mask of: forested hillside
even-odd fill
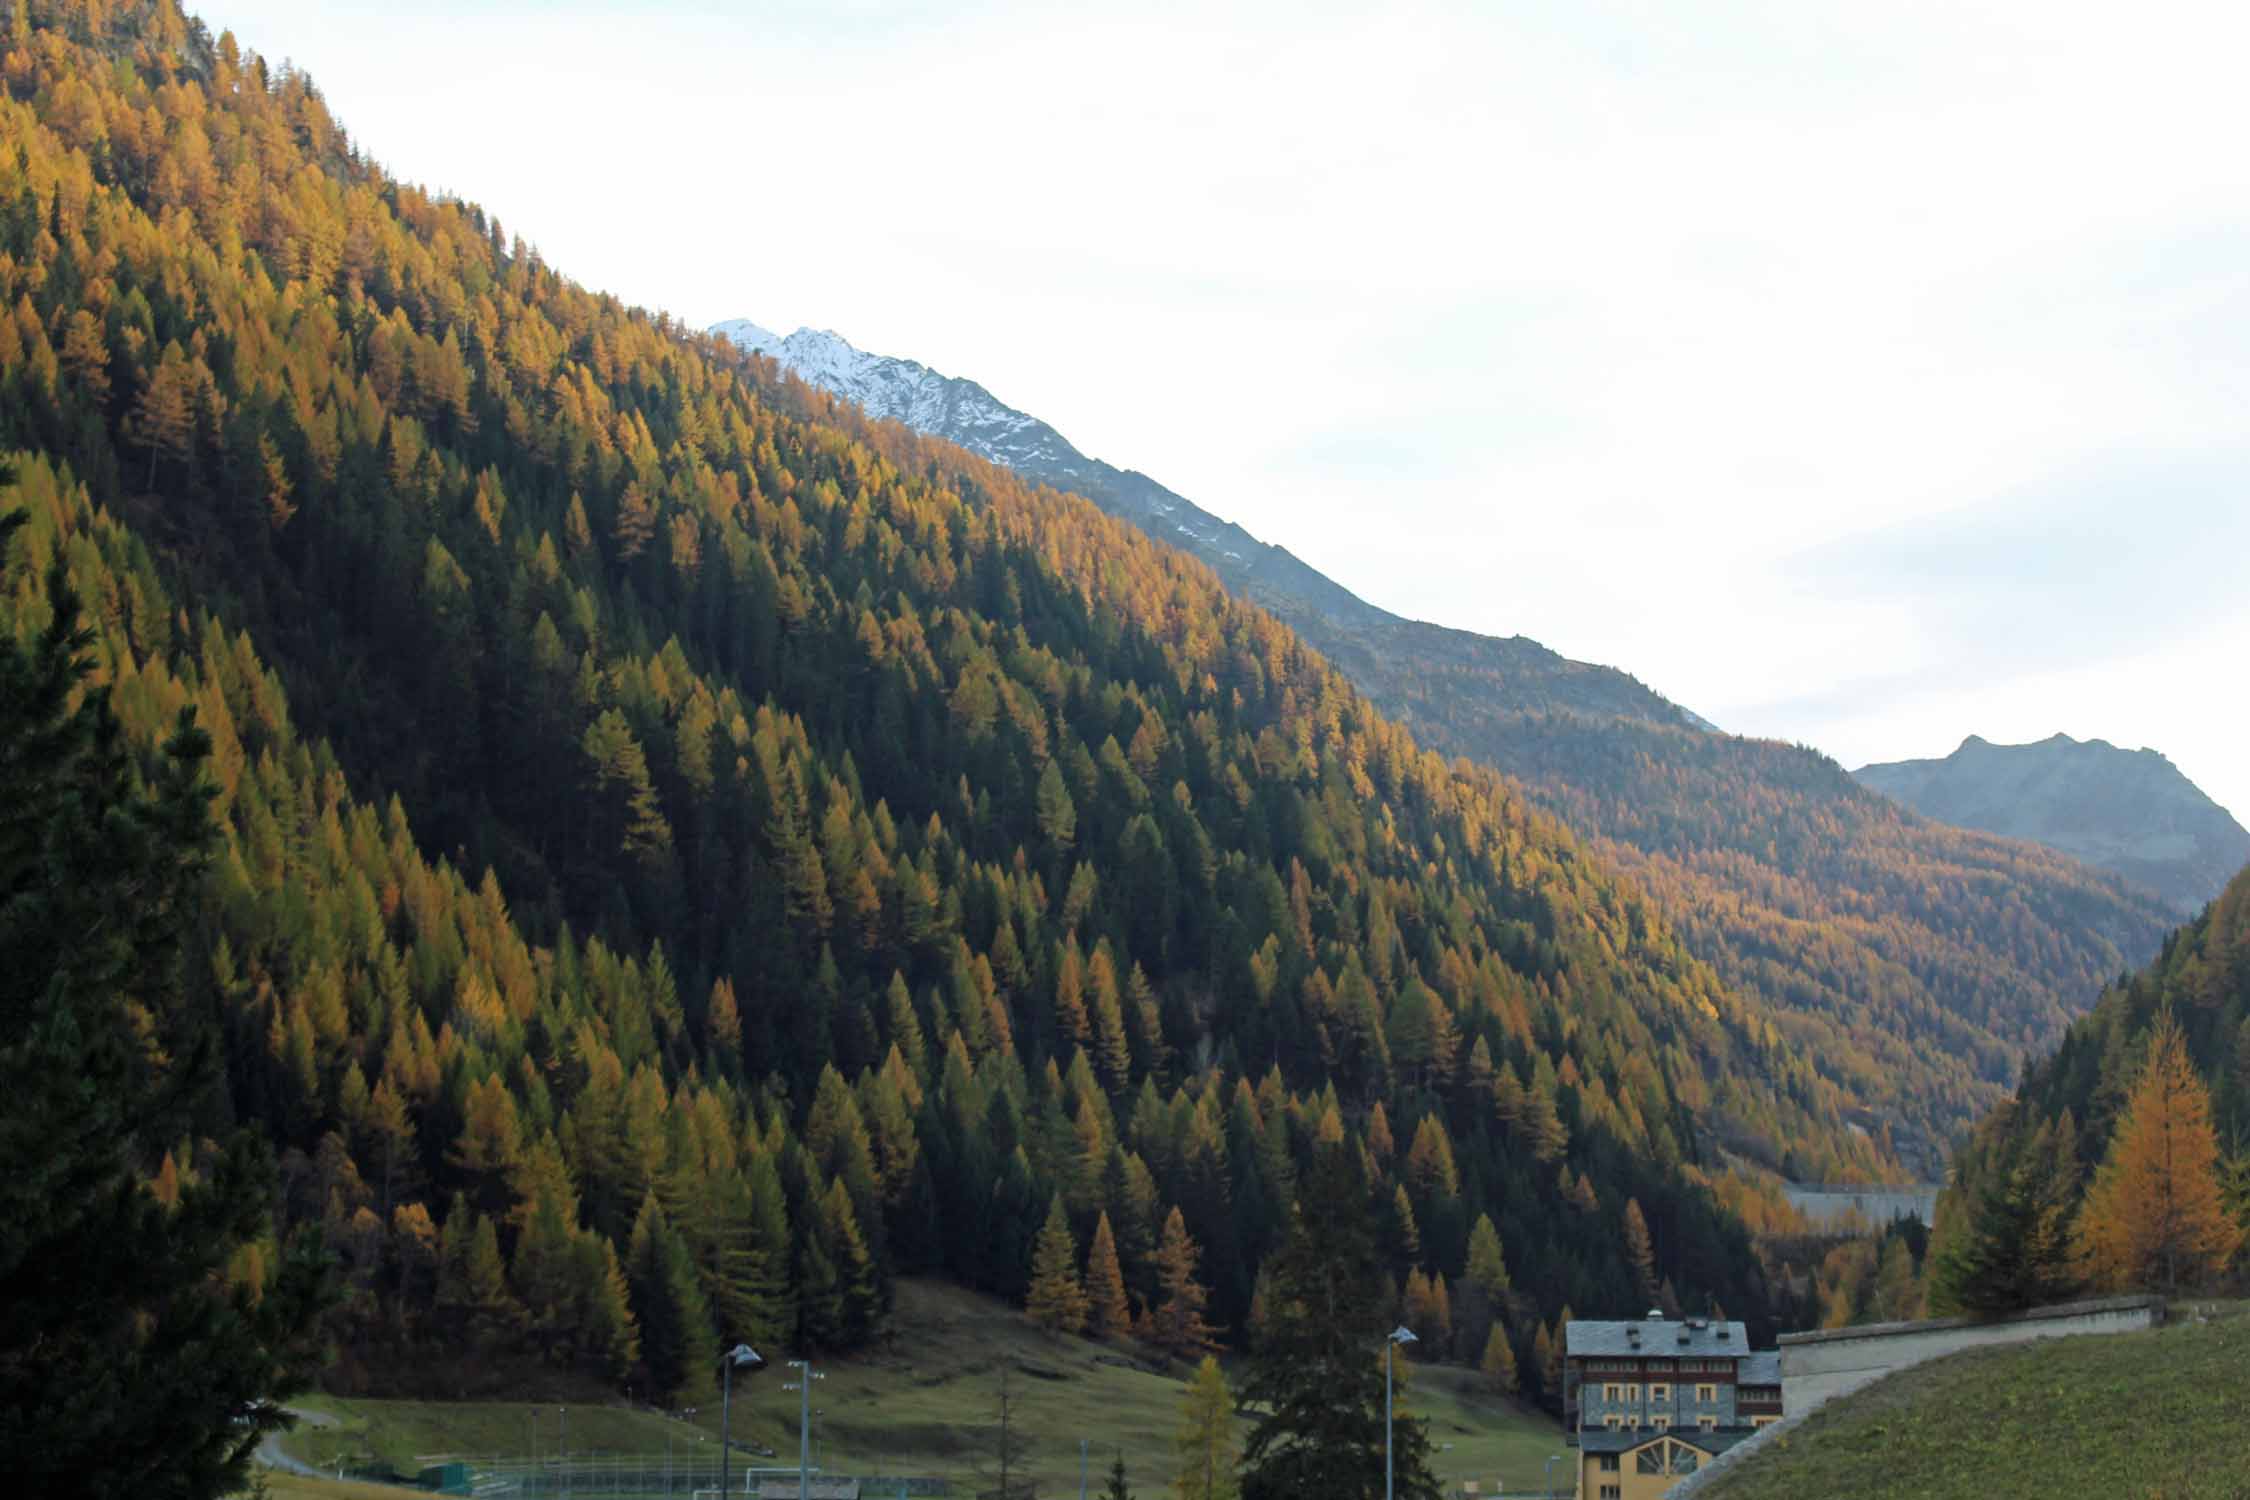
[[[1804,747],[1685,729],[1557,715],[1520,715],[1483,730],[1484,757],[1521,777],[1533,796],[1587,836],[1594,851],[1647,890],[1691,949],[1739,991],[1765,1000],[1779,1027],[1875,1118],[1897,1125],[1897,1147],[1916,1156],[1926,1175],[1942,1175],[1943,1155],[1963,1126],[1991,1108],[2112,977],[2152,955],[2170,919],[2159,899],[2053,849],[1934,823],[1858,785],[1832,760]],[[1441,746],[1461,743],[1420,724]]]
[[[1523,636],[1501,639],[1402,618],[1368,603],[1292,556],[1142,475],[1084,456],[1049,425],[1003,405],[970,380],[944,377],[912,361],[862,354],[834,334],[802,329],[785,340],[739,320],[714,330],[774,354],[785,369],[891,416],[956,438],[1036,479],[1085,496],[1160,540],[1195,552],[1236,592],[1270,609],[1427,748],[1480,761],[1520,779],[1532,801],[1591,839],[1605,863],[1636,878],[1696,955],[1761,1004],[1855,1105],[1867,1129],[1888,1128],[1923,1176],[1937,1176],[1956,1133],[1992,1106],[2108,978],[2148,957],[2177,914],[2147,892],[2068,856],[1916,816],[1862,787],[1816,750],[1723,734],[1617,669],[1569,660]],[[1747,1138],[1744,1151],[1783,1167]]]
[[[1769,1311],[1713,1142],[1731,1141],[1819,1177],[1892,1170],[1803,1052],[1689,953],[1651,905],[1499,779],[1421,751],[1273,617],[1228,597],[1202,565],[945,445],[777,407],[771,367],[572,283],[478,209],[390,180],[345,138],[305,75],[275,69],[161,1],[16,4],[0,74],[0,439],[27,524],[7,559],[0,625],[23,638],[47,621],[41,571],[59,557],[97,632],[98,675],[147,754],[182,704],[210,731],[222,833],[193,968],[228,1016],[231,1108],[266,1125],[286,1154],[274,1233],[317,1222],[348,1273],[339,1378],[396,1386],[469,1384],[479,1362],[541,1357],[668,1397],[699,1395],[717,1338],[843,1348],[878,1331],[894,1274],[928,1270],[1020,1298],[1040,1234],[1127,1292],[1094,1308],[1175,1349],[1239,1330],[1313,1143],[1347,1139],[1381,1185],[1385,1252],[1432,1349],[1477,1358],[1496,1323],[1536,1389],[1560,1312],[1670,1294],[1764,1324]],[[208,1146],[190,1138],[147,1166],[156,1193],[206,1167]]]
[[[2105,989],[2093,1011],[2070,1028],[2055,1052],[2028,1071],[2018,1091],[1984,1121],[1958,1159],[1954,1183],[1939,1200],[1938,1303],[1977,1307],[2024,1305],[2081,1290],[2199,1290],[2213,1279],[2250,1270],[2250,997],[2250,871],[2243,871],[2197,919],[2169,935],[2154,963]]]

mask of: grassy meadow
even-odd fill
[[[2243,1304],[2218,1304],[2210,1321],[2198,1321],[2196,1304],[2175,1304],[2171,1326],[2143,1333],[2071,1337],[1958,1354],[1902,1371],[1823,1408],[1707,1491],[1708,1500],[2027,1500],[2079,1495],[2161,1497],[2165,1500],[2237,1500],[2250,1494],[2250,1319]]]
[[[1143,1350],[1045,1334],[1001,1304],[944,1284],[905,1281],[898,1287],[897,1336],[886,1345],[823,1366],[814,1394],[817,1463],[827,1470],[862,1475],[932,1475],[966,1486],[990,1458],[1002,1370],[1007,1369],[1026,1464],[1043,1495],[1076,1495],[1081,1438],[1089,1443],[1090,1490],[1098,1485],[1113,1453],[1122,1452],[1134,1492],[1152,1496],[1166,1489],[1187,1369],[1156,1367]],[[315,1396],[296,1403],[329,1425],[303,1424],[284,1441],[290,1454],[317,1465],[372,1460],[406,1473],[441,1459],[528,1454],[536,1425],[540,1453],[554,1453],[561,1431],[554,1403],[393,1401]],[[1559,1425],[1527,1406],[1489,1396],[1471,1371],[1425,1366],[1413,1370],[1404,1406],[1430,1419],[1438,1471],[1457,1492],[1459,1480],[1476,1480],[1486,1495],[1502,1480],[1510,1490],[1537,1488],[1547,1454],[1564,1452]],[[702,1452],[705,1464],[716,1464],[717,1409],[679,1420],[622,1406],[571,1405],[568,1420],[572,1453],[650,1454]],[[795,1373],[770,1368],[736,1381],[732,1431],[738,1445],[736,1464],[795,1465],[798,1397],[780,1387]],[[759,1460],[741,1452],[746,1442],[776,1455]]]

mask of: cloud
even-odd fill
[[[1865,681],[1868,690],[2101,662],[2194,634],[2208,623],[2244,608],[2241,562],[2250,546],[2250,454],[2225,452],[2191,456],[2149,456],[2104,460],[1959,510],[1895,524],[1807,549],[1784,564],[1784,572],[1803,592],[1840,603],[1895,605],[1910,612],[1921,638],[1908,666]]]

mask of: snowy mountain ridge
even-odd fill
[[[763,352],[803,380],[858,404],[872,416],[899,421],[922,432],[943,436],[985,459],[1020,471],[1076,475],[1088,461],[1050,426],[1003,404],[973,380],[946,377],[915,360],[862,352],[837,333],[804,327],[783,338],[744,318],[714,325],[712,331],[753,352]]]
[[[1707,729],[1708,723],[1615,669],[1572,661],[1525,637],[1498,638],[1405,619],[1366,602],[1277,545],[1269,544],[1141,474],[1088,457],[1048,424],[1004,404],[971,379],[944,376],[915,360],[867,353],[834,332],[803,327],[784,337],[746,318],[713,324],[711,332],[770,358],[805,382],[858,404],[869,413],[944,439],[1027,477],[1083,496],[1153,537],[1196,555],[1232,587],[1283,618],[1401,717],[1427,725],[1428,704],[1384,686],[1411,663],[1481,678],[1494,704],[1520,711],[1564,710],[1601,719],[1627,719]]]

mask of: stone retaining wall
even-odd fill
[[[1792,1418],[1802,1416],[1833,1397],[1854,1390],[1888,1372],[1961,1350],[2059,1336],[2137,1331],[2159,1325],[2164,1319],[2165,1300],[2154,1296],[2134,1296],[2068,1303],[1990,1319],[1957,1318],[1869,1325],[1780,1337],[1784,1407]]]

